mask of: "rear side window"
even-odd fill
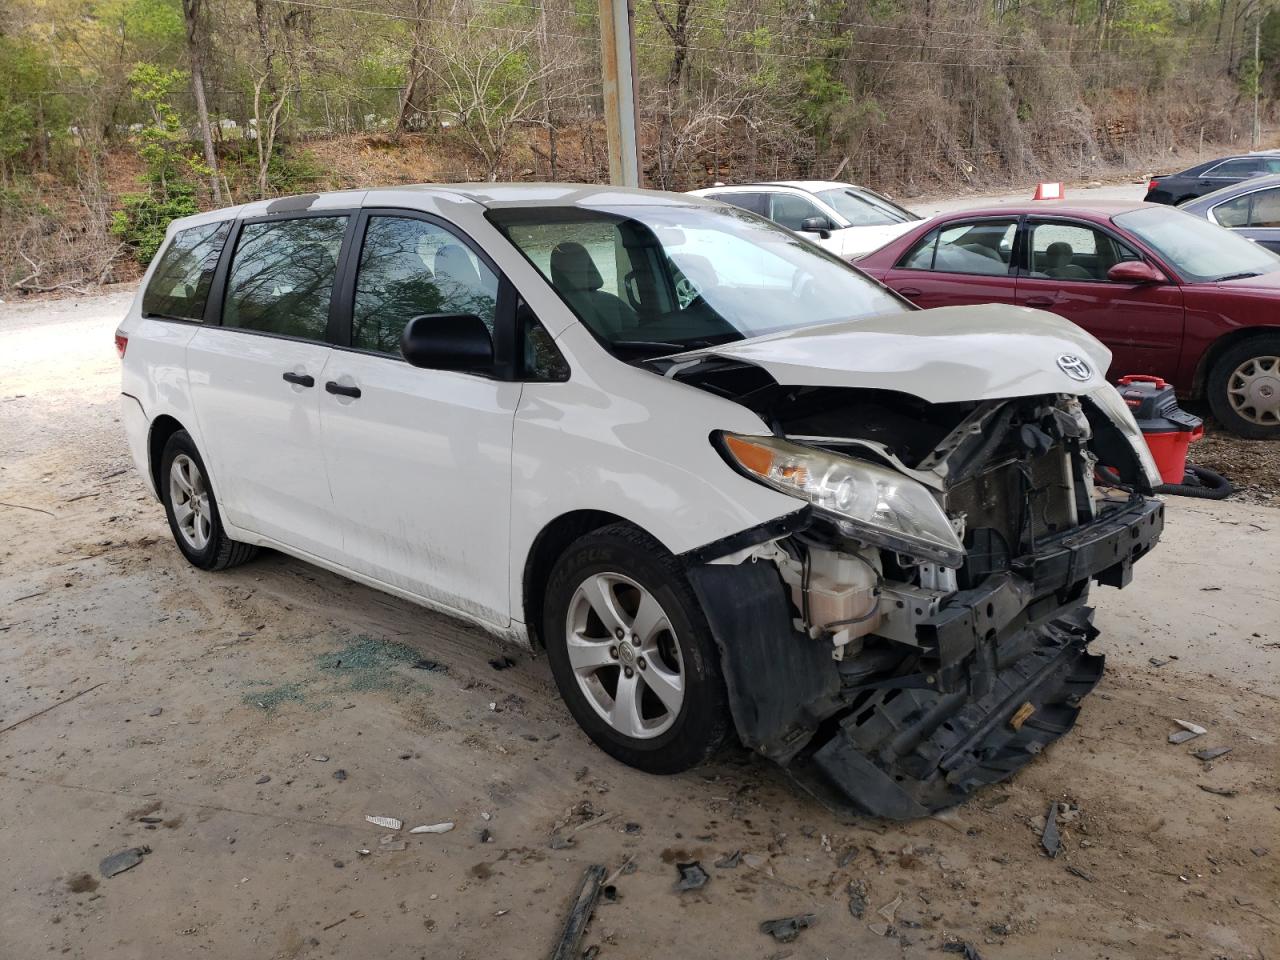
[[[1212,177],[1245,177],[1262,169],[1261,161],[1251,158],[1236,158],[1224,162],[1207,171],[1203,176]]]
[[[244,224],[235,248],[223,310],[223,326],[313,340],[325,339],[337,263],[347,220],[346,216],[323,216]]]
[[[161,256],[143,295],[142,311],[145,316],[200,322],[203,316],[213,274],[231,224],[223,221],[189,228],[177,232]]]
[[[749,193],[732,191],[720,193],[709,194],[707,198],[731,204],[762,216],[769,217],[769,195],[762,193]]]
[[[361,349],[398,355],[401,335],[408,321],[420,315],[443,314],[475,314],[482,319],[492,334],[495,324],[498,277],[450,232],[430,222],[408,217],[376,216],[369,221],[361,253],[354,298],[351,346]]]

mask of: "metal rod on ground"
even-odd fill
[[[562,933],[551,955],[549,960],[577,960],[580,956],[580,944],[601,892],[606,869],[603,865],[592,865],[587,868],[567,919]]]
[[[610,181],[614,185],[639,187],[639,156],[638,152],[633,33],[633,13],[630,0],[599,0],[599,16],[602,46],[603,93]]]

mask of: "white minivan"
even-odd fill
[[[1101,672],[1087,600],[1091,580],[1120,587],[1162,531],[1163,504],[1147,497],[1158,475],[1131,415],[1103,375],[1110,355],[1092,336],[1051,314],[1006,305],[917,310],[843,261],[744,209],[681,195],[564,184],[384,188],[259,202],[175,221],[115,339],[123,364],[123,420],[135,464],[164,506],[179,551],[200,569],[223,570],[269,547],[544,650],[569,710],[588,735],[613,757],[653,773],[677,772],[705,760],[732,734],[832,802],[891,817],[922,816],[1008,775],[1067,730]]]

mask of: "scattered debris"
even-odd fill
[[[1227,797],[1232,797],[1236,796],[1238,791],[1234,788],[1220,787],[1204,784],[1198,784],[1199,789],[1206,792],[1220,796]]]
[[[1029,701],[1022,704],[1013,714],[1009,720],[1010,727],[1016,731],[1019,731],[1024,723],[1028,719],[1035,713],[1036,709],[1034,705]]]
[[[1060,849],[1061,840],[1057,823],[1058,803],[1053,801],[1046,816],[1045,824],[1041,837],[1041,844],[1047,855],[1051,857],[1056,857]]]
[[[149,711],[148,716],[153,717],[157,717],[163,714],[163,708],[159,707],[154,707]]]
[[[1189,737],[1182,737],[1176,741],[1174,737],[1180,736],[1180,734],[1171,734],[1169,739],[1171,743],[1180,743],[1197,736],[1201,736],[1207,734],[1207,729],[1197,724],[1184,720],[1176,719],[1173,721],[1187,733],[1192,735]]]
[[[942,943],[942,952],[947,953],[962,954],[965,960],[982,960],[981,955],[975,947],[967,941],[955,940],[949,940]]]
[[[431,672],[447,672],[447,667],[439,662],[431,659],[423,658],[417,660],[410,665],[415,669],[425,670]]]
[[[492,814],[487,811],[481,811],[480,815],[483,820],[487,822],[492,820]]]
[[[489,665],[495,670],[501,671],[516,666],[516,661],[508,656],[504,655],[489,660]]]
[[[402,829],[404,823],[399,819],[391,817],[374,816],[366,815],[365,820],[370,823],[387,829],[396,830]]]
[[[340,781],[345,781],[348,776],[345,769],[340,768],[334,771],[333,776],[334,779]]]
[[[1207,762],[1229,754],[1233,748],[1229,747],[1215,747],[1198,751],[1193,754],[1197,759]]]
[[[154,816],[142,816],[137,818],[138,822],[145,824],[159,824],[163,822],[163,818]]]
[[[849,908],[851,915],[858,920],[862,919],[869,904],[868,891],[864,880],[859,879],[850,882],[848,886]]]
[[[1167,659],[1162,659],[1155,657],[1150,657],[1149,662],[1151,666],[1157,668],[1162,667],[1169,662]]]
[[[896,912],[903,902],[903,896],[899,893],[893,900],[887,903],[876,911],[878,915],[884,918],[888,923],[892,924],[895,918]]]
[[[259,776],[255,782],[258,786],[259,785],[265,784],[271,781],[271,775],[264,774]]]
[[[34,713],[20,719],[0,729],[0,734],[5,733],[58,707],[66,704],[104,685],[107,681],[103,681],[60,700]]]
[[[1269,848],[1263,847],[1253,847],[1249,849],[1255,856],[1261,858],[1266,856],[1269,852]]]
[[[563,836],[559,831],[553,831],[550,837],[549,844],[550,849],[555,850],[559,850],[568,848],[574,846],[574,840],[570,837]]]
[[[139,864],[144,856],[151,852],[150,847],[146,846],[128,848],[113,854],[105,858],[100,862],[99,869],[104,877],[111,878],[132,868]]]
[[[599,897],[606,868],[599,864],[589,866],[585,872],[575,897],[560,937],[550,956],[551,960],[577,960],[582,955],[580,944]]]
[[[702,888],[709,881],[710,876],[698,861],[676,864],[680,877],[674,888],[679,892],[683,892]]]
[[[625,874],[633,873],[636,867],[634,855],[631,855],[605,880],[602,886],[609,887],[613,885],[619,877]]]
[[[803,914],[790,917],[764,921],[760,925],[760,931],[770,935],[777,941],[781,943],[789,943],[795,941],[802,930],[810,927],[815,923],[817,918],[815,914]]]
[[[315,755],[309,755],[309,759],[318,762],[328,762],[330,758],[326,755],[320,754]]]
[[[479,831],[478,838],[479,842],[482,844],[493,842],[493,837],[491,831],[487,828],[483,828]]]
[[[642,828],[641,824],[637,822],[627,822],[624,826],[624,833],[631,835],[637,834],[641,832]]]
[[[882,922],[874,922],[868,925],[868,929],[872,932],[880,936],[885,937],[889,936],[892,929],[890,924]]]
[[[616,812],[607,812],[576,826],[573,831],[576,833],[609,821],[613,819],[617,816]]]
[[[406,850],[408,846],[406,841],[396,839],[395,835],[386,835],[379,839],[379,849],[390,852],[398,852]]]
[[[1095,882],[1095,877],[1083,869],[1073,865],[1067,865],[1066,869],[1070,873],[1086,881],[1091,883]]]
[[[413,827],[409,832],[412,834],[443,834],[452,831],[456,825],[451,820],[438,823]]]
[[[742,854],[742,850],[736,850],[731,853],[714,862],[714,867],[721,869],[736,869],[741,862]]]

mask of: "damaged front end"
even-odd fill
[[[727,461],[742,473],[809,502],[789,516],[685,555],[689,575],[720,648],[735,721],[743,743],[782,764],[799,783],[829,804],[896,819],[922,816],[962,800],[980,786],[1005,779],[1073,726],[1081,701],[1102,675],[1103,657],[1087,651],[1096,632],[1087,602],[1091,581],[1121,588],[1163,530],[1163,505],[1152,498],[1149,456],[1106,391],[939,404],[884,390],[779,387],[742,366],[713,361],[679,377],[750,404],[774,429],[773,437],[717,437]]]

